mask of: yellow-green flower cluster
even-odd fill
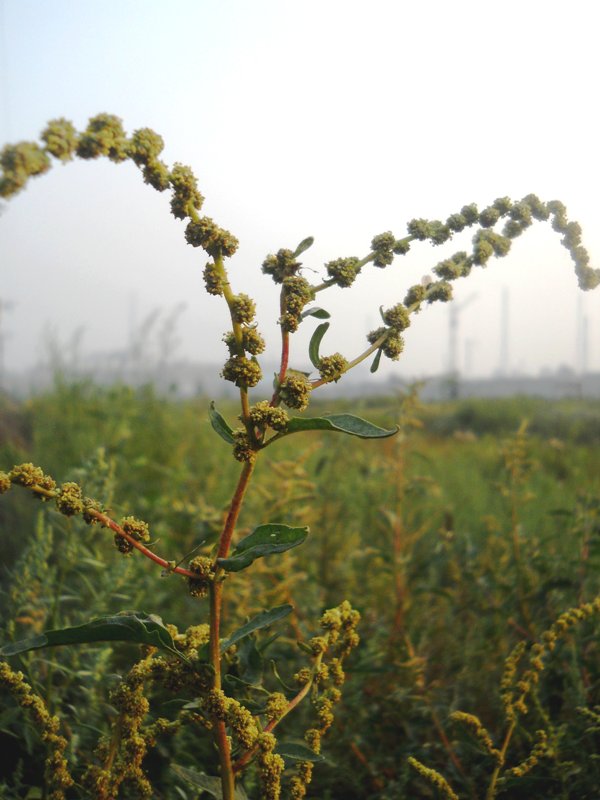
[[[451,284],[446,281],[438,281],[428,284],[426,287],[427,302],[430,304],[436,301],[447,302],[451,300],[453,295],[453,290]]]
[[[444,777],[440,773],[433,769],[427,767],[415,758],[411,756],[407,760],[408,764],[428,783],[440,792],[441,796],[447,800],[459,800],[458,796],[452,789]]]
[[[231,730],[233,735],[242,748],[247,750],[253,747],[257,742],[259,735],[259,730],[255,720],[250,711],[237,700],[233,698],[226,698],[226,704],[225,721],[227,725]]]
[[[33,692],[32,688],[24,679],[23,673],[13,671],[7,663],[0,661],[0,688],[6,689],[15,699],[19,706],[30,713],[41,738],[50,750],[45,762],[46,781],[49,791],[48,796],[49,800],[64,800],[66,790],[74,784],[73,780],[69,772],[67,762],[64,756],[64,752],[68,744],[66,739],[59,734],[59,721],[57,717],[50,714],[42,698]]]
[[[520,778],[527,774],[538,762],[544,756],[548,753],[549,746],[547,734],[543,729],[536,731],[536,742],[528,758],[523,761],[508,772],[513,776]]]
[[[549,629],[542,634],[541,641],[533,644],[529,652],[529,665],[518,680],[516,675],[518,663],[523,654],[524,645],[517,646],[506,661],[501,687],[501,693],[507,719],[514,720],[517,713],[524,714],[528,713],[527,697],[539,682],[541,673],[545,667],[544,661],[555,648],[559,640],[571,632],[574,627],[600,612],[600,595],[591,602],[569,609],[560,615]]]
[[[59,492],[55,500],[58,511],[66,516],[71,516],[82,513],[84,509],[84,505],[82,489],[77,483],[71,482],[67,482],[62,484]]]
[[[296,773],[291,779],[289,787],[289,793],[291,800],[301,800],[306,796],[308,783],[309,785],[312,779],[313,764],[308,761],[299,761],[296,766]],[[315,728],[310,728],[305,733],[304,738],[307,744],[314,753],[318,755],[321,750],[322,731]]]
[[[260,401],[252,406],[249,411],[248,420],[251,425],[256,428],[262,429],[269,427],[278,432],[284,432],[287,428],[289,421],[289,416],[285,410],[280,408],[271,406],[268,401]]]
[[[286,712],[289,704],[285,696],[279,692],[272,692],[267,701],[265,709],[265,715],[269,721],[278,721]]]
[[[521,640],[515,647],[505,661],[503,673],[500,686],[500,692],[505,713],[506,718],[509,722],[514,720],[516,715],[515,702],[515,694],[516,678],[518,666],[526,650],[526,643]]]
[[[465,277],[470,273],[473,262],[473,258],[468,256],[465,251],[459,251],[451,257],[440,262],[431,270],[440,278],[447,280],[454,280],[460,277]],[[425,287],[421,285],[411,287],[413,294],[404,301],[409,305],[415,303],[419,303],[426,297],[426,291]]]
[[[313,765],[311,761],[299,761],[296,765],[296,774],[291,779],[289,787],[289,796],[291,800],[301,800],[306,796],[307,790],[307,785],[312,781]]]
[[[9,474],[0,470],[0,494],[6,493],[11,487],[11,482]]]
[[[124,132],[121,119],[115,115],[105,114],[99,114],[89,120],[87,128],[80,136],[77,145],[76,152],[79,157],[85,159],[93,159],[102,156],[106,156],[111,160],[118,163],[124,161],[128,156],[128,142]]]
[[[370,332],[367,336],[368,342],[372,345],[376,343],[382,336],[386,337],[381,346],[382,352],[389,358],[394,361],[398,359],[404,348],[404,341],[398,332],[393,329],[382,326]]]
[[[281,284],[287,278],[295,275],[301,267],[301,263],[297,261],[293,252],[288,249],[280,249],[275,255],[271,254],[267,256],[263,262],[262,267],[263,273],[270,275],[275,283]]]
[[[152,798],[153,788],[142,768],[142,763],[148,748],[148,738],[140,731],[143,721],[149,710],[149,703],[144,694],[144,684],[152,675],[152,657],[148,656],[133,667],[125,678],[111,693],[111,701],[119,714],[113,733],[113,739],[110,743],[106,740],[102,740],[96,751],[96,755],[105,766],[91,766],[84,777],[84,782],[94,793],[94,797],[100,800],[111,800],[119,795],[120,786],[125,783],[130,787],[138,798]],[[109,751],[112,751],[112,757],[108,757]],[[155,736],[157,732],[151,732],[151,736]],[[117,742],[117,751],[113,750]]]
[[[241,330],[241,345],[244,351],[254,356],[263,352],[265,348],[265,341],[255,327],[250,327],[244,326]],[[231,357],[237,355],[239,351],[239,346],[237,340],[232,330],[223,335],[223,340],[227,346]]]
[[[213,261],[210,261],[206,263],[203,273],[203,276],[207,293],[217,296],[221,296],[223,294],[226,281],[222,268]]]
[[[211,559],[205,556],[197,556],[189,562],[189,569],[196,577],[192,578],[188,578],[188,584],[189,592],[192,597],[201,598],[205,597],[208,591],[209,586],[214,576],[214,564]]]
[[[132,161],[141,169],[144,181],[158,191],[164,191],[169,187],[171,176],[165,163],[158,158],[164,147],[163,138],[148,128],[143,128],[135,131],[128,143],[128,154]]]
[[[467,713],[459,711],[455,711],[450,715],[450,719],[465,726],[475,737],[483,748],[494,760],[499,766],[504,761],[501,753],[494,745],[488,731],[477,716]]]
[[[319,372],[321,380],[325,382],[337,382],[341,377],[348,367],[348,360],[338,352],[329,356],[321,357],[319,361]]]
[[[314,297],[313,287],[306,279],[300,276],[295,275],[283,278],[282,305],[283,313],[279,320],[282,329],[289,332],[295,332],[300,324],[302,318],[301,315],[304,308]]]
[[[71,122],[63,118],[50,121],[42,133],[41,138],[45,143],[45,150],[56,158],[64,162],[71,160],[76,149],[78,138],[77,131]]]
[[[350,287],[354,282],[360,270],[360,262],[358,258],[354,257],[341,258],[328,262],[325,266],[328,274],[335,284],[343,288]]]
[[[350,651],[356,647],[360,641],[356,629],[360,620],[360,613],[352,607],[348,601],[344,601],[338,607],[325,611],[321,618],[320,625],[328,634],[328,640],[331,645],[336,645],[336,655],[341,657],[348,655]]]
[[[232,435],[234,440],[233,447],[233,454],[235,459],[240,462],[253,462],[256,457],[256,449],[251,443],[247,431],[243,428],[239,428],[234,430]]]
[[[0,152],[0,165],[4,174],[0,177],[0,197],[8,198],[15,194],[23,188],[30,177],[41,175],[50,169],[50,160],[42,148],[34,142],[23,142],[16,145],[7,145]]]
[[[259,364],[253,359],[249,359],[244,356],[236,355],[232,355],[225,363],[221,374],[224,379],[233,383],[239,388],[251,388],[257,385],[263,376]]]
[[[175,163],[169,175],[169,182],[173,190],[171,202],[171,213],[178,219],[184,219],[187,217],[194,219],[196,216],[196,211],[200,209],[204,201],[204,198],[198,189],[196,177],[190,167],[177,163]]]
[[[381,347],[383,353],[392,360],[397,360],[402,352],[404,345],[404,341],[401,334],[410,324],[410,310],[404,305],[400,303],[387,310],[382,314],[386,327],[381,327],[370,332],[367,337],[370,344],[375,344],[384,334],[386,337]]]
[[[287,375],[278,387],[278,395],[282,402],[290,408],[293,408],[301,411],[306,409],[309,403],[312,386],[307,377],[300,373],[293,373]]]
[[[132,516],[127,516],[121,519],[120,526],[124,532],[128,534],[138,542],[148,542],[150,538],[149,528],[147,523]],[[115,533],[114,540],[116,546],[119,551],[125,555],[129,555],[133,551],[134,547],[130,541],[119,533]]]
[[[256,306],[253,300],[246,294],[241,293],[234,296],[231,302],[230,308],[233,321],[239,323],[248,325],[253,321],[256,311]]]
[[[282,757],[273,752],[276,745],[276,738],[270,733],[261,733],[258,738],[258,742],[259,748],[257,758],[261,788],[261,800],[279,800],[281,793],[281,778],[285,765]]]
[[[232,256],[236,251],[239,245],[237,238],[227,231],[221,228],[209,217],[202,217],[196,220],[191,220],[188,224],[185,230],[185,237],[187,242],[194,247],[202,247],[208,254],[214,258],[218,258],[222,256]]]
[[[55,481],[44,473],[42,469],[29,462],[18,465],[15,465],[9,473],[8,477],[11,483],[23,486],[29,488],[36,486],[52,492],[56,486]]]

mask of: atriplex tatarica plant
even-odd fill
[[[300,259],[314,241],[307,237],[294,249],[281,249],[265,258],[261,268],[280,288],[278,321],[281,332],[281,358],[271,397],[256,401],[249,394],[262,378],[259,358],[266,346],[255,319],[255,304],[249,295],[233,292],[225,263],[238,250],[237,238],[200,212],[204,201],[191,168],[178,163],[170,168],[160,158],[164,141],[151,129],[141,129],[126,137],[119,118],[101,113],[80,134],[65,118],[51,121],[41,135],[42,144],[27,141],[1,150],[0,196],[8,199],[26,187],[28,179],[48,171],[55,160],[108,158],[115,163],[132,160],[148,185],[171,194],[171,214],[186,222],[185,241],[209,255],[203,272],[207,293],[224,299],[229,309],[232,329],[223,336],[228,353],[221,376],[239,389],[239,425],[232,427],[212,405],[209,412],[213,430],[229,444],[241,470],[217,542],[200,543],[193,558],[184,567],[170,553],[157,554],[150,545],[150,525],[132,515],[115,521],[102,499],[91,499],[76,482],[58,484],[39,467],[27,462],[0,474],[0,493],[19,484],[69,518],[79,514],[88,525],[112,530],[117,549],[127,556],[136,550],[160,568],[162,574],[183,577],[193,598],[209,597],[209,616],[181,633],[158,616],[132,612],[92,620],[81,626],[49,631],[32,639],[5,643],[0,654],[8,659],[42,647],[122,640],[142,645],[141,656],[113,691],[110,700],[116,712],[110,735],[101,736],[85,767],[75,771],[68,758],[68,742],[41,696],[5,661],[0,664],[0,683],[33,718],[47,749],[44,796],[53,799],[87,796],[101,799],[156,796],[147,772],[146,752],[162,737],[191,731],[195,737],[212,736],[219,761],[173,766],[180,778],[217,798],[241,800],[249,791],[269,800],[304,797],[320,754],[322,738],[333,723],[333,711],[341,696],[345,661],[357,644],[359,615],[346,600],[322,613],[318,635],[299,643],[306,659],[290,687],[275,673],[245,681],[250,666],[266,666],[269,638],[257,649],[255,633],[277,623],[293,610],[289,603],[261,612],[237,630],[228,630],[222,611],[228,575],[249,568],[256,559],[286,551],[303,543],[309,529],[277,523],[259,524],[248,536],[236,539],[236,525],[259,454],[282,438],[313,430],[338,432],[370,440],[395,434],[348,413],[314,417],[289,414],[307,409],[313,392],[370,358],[375,373],[383,356],[397,361],[403,350],[403,332],[423,306],[452,299],[452,282],[496,256],[506,256],[513,241],[537,220],[549,221],[573,259],[580,288],[589,291],[600,284],[600,270],[590,268],[578,223],[568,221],[565,207],[559,201],[543,202],[532,194],[515,203],[503,196],[481,211],[471,203],[444,221],[413,219],[400,239],[389,231],[375,235],[365,256],[340,258],[325,264],[322,282],[312,283],[304,276]],[[432,268],[437,279],[410,286],[403,300],[381,311],[382,325],[368,334],[366,349],[355,357],[320,352],[330,314],[314,303],[321,294],[335,287],[348,289],[368,265],[383,269],[421,240],[441,245],[466,228],[474,228],[471,251],[459,251]],[[508,658],[502,690],[507,712],[508,730],[504,744],[496,749],[477,717],[459,713],[456,720],[470,729],[491,757],[494,766],[488,797],[494,797],[504,768],[507,747],[518,715],[526,711],[525,701],[543,666],[543,658],[560,632],[597,609],[590,605],[570,611],[531,652],[528,670],[516,681],[517,665],[523,657],[523,646]],[[312,705],[312,720],[301,743],[277,741],[277,725],[306,698]],[[300,325],[317,322],[308,350],[315,374],[290,369],[290,342]],[[172,706],[170,717],[150,717],[149,696],[155,691],[188,701]],[[456,796],[443,777],[414,759],[412,766],[448,797]],[[533,744],[531,763],[514,769],[529,770],[544,747],[543,735]],[[181,586],[174,577],[174,592]]]

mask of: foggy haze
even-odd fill
[[[257,299],[259,325],[269,344],[266,361],[278,358],[278,290],[259,268],[266,255],[312,235],[316,244],[302,256],[306,277],[317,282],[324,276],[323,264],[336,257],[367,254],[372,236],[390,229],[400,238],[412,217],[443,218],[474,201],[482,208],[504,194],[516,200],[531,192],[566,203],[570,219],[580,221],[593,266],[598,266],[600,249],[598,185],[600,177],[595,108],[597,70],[593,4],[557,2],[507,2],[500,7],[473,2],[408,4],[385,1],[369,3],[306,0],[301,4],[262,0],[148,2],[126,0],[116,3],[21,0],[1,0],[0,144],[37,139],[47,120],[64,115],[82,130],[90,117],[103,111],[121,116],[127,133],[148,125],[165,138],[164,161],[190,164],[206,199],[202,211],[240,238],[240,248],[229,264],[231,285]],[[125,350],[149,313],[159,308],[162,322],[172,313],[178,344],[169,357],[220,363],[227,353],[220,337],[229,327],[226,303],[205,293],[201,274],[207,257],[184,242],[184,224],[170,216],[168,198],[145,185],[134,165],[76,161],[30,181],[26,190],[4,205],[0,217],[0,321],[5,369],[16,370],[49,356],[44,341],[65,346],[81,330],[81,354]],[[536,223],[512,246],[511,253],[455,283],[458,327],[457,366],[466,377],[489,375],[499,370],[535,373],[564,366],[600,372],[600,291],[580,293],[569,257],[548,224]],[[437,248],[419,242],[384,271],[367,266],[352,289],[330,289],[317,299],[333,315],[323,352],[341,351],[350,360],[366,347],[365,333],[381,324],[378,309],[402,301],[407,288],[453,251],[468,248],[472,232]],[[399,363],[382,362],[381,375],[421,376],[449,369],[449,306],[437,303],[414,316]],[[293,340],[291,367],[307,368],[307,341],[315,323],[306,322]]]

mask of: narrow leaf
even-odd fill
[[[328,321],[317,326],[311,338],[309,345],[309,356],[312,363],[318,370],[319,367],[320,359],[319,354],[319,350],[322,339],[330,326]]]
[[[315,430],[333,431],[340,432],[366,439],[390,437],[398,432],[399,428],[384,429],[359,417],[348,414],[334,414],[321,417],[309,418],[295,417],[290,420],[285,435],[302,431]]]
[[[377,352],[374,360],[371,366],[370,371],[372,373],[378,372],[377,371],[379,367],[382,355],[382,348],[380,348]]]
[[[296,258],[312,246],[314,242],[314,237],[310,236],[302,240],[294,252],[294,258]]]
[[[304,744],[292,742],[279,742],[276,747],[275,752],[285,759],[315,762],[325,762],[324,756],[316,753]]]
[[[239,541],[231,557],[218,559],[218,564],[226,570],[236,572],[248,567],[255,559],[269,555],[286,551],[301,544],[308,534],[308,527],[296,528],[281,524],[265,524],[257,527],[251,534]]]
[[[154,646],[170,652],[184,658],[176,648],[171,635],[158,616],[145,614],[141,612],[125,612],[114,616],[102,617],[79,626],[47,631],[40,635],[16,642],[7,644],[0,648],[0,656],[10,656],[41,648],[71,644],[82,644],[111,641],[121,641]]]
[[[230,444],[234,444],[233,431],[221,414],[216,409],[214,401],[211,401],[209,408],[209,419],[212,427],[218,435]]]
[[[232,634],[226,639],[221,641],[220,646],[221,653],[225,652],[231,646],[255,631],[265,628],[287,616],[294,608],[289,604],[285,604],[266,611],[261,612]]]
[[[309,316],[313,316],[319,319],[329,319],[331,315],[325,309],[318,307],[313,307],[304,310],[301,314],[301,319],[304,319]]]
[[[193,787],[208,793],[213,797],[219,800],[223,799],[221,780],[219,777],[209,776],[192,768],[185,767],[172,763],[171,767],[177,776]],[[241,785],[235,788],[234,795],[234,800],[248,800],[248,796]]]

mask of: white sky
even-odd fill
[[[504,194],[517,199],[530,192],[566,203],[571,218],[581,222],[594,266],[600,262],[597,26],[595,4],[585,0],[506,0],[501,4],[467,0],[422,2],[331,0],[85,0],[0,0],[0,143],[36,139],[48,119],[65,116],[82,129],[91,115],[106,111],[121,116],[128,131],[149,125],[166,139],[165,161],[192,165],[206,200],[202,211],[236,234],[242,244],[230,267],[233,287],[256,297],[272,361],[278,355],[276,288],[259,270],[265,255],[314,235],[316,242],[303,259],[319,281],[323,263],[335,257],[367,254],[372,236],[388,229],[400,238],[411,217],[444,218],[473,201],[483,207]],[[64,342],[82,325],[84,351],[126,347],[133,311],[138,322],[156,306],[170,310],[183,300],[187,306],[179,321],[180,355],[216,363],[226,356],[220,337],[228,326],[225,303],[204,293],[201,274],[206,258],[184,242],[183,225],[169,214],[167,197],[144,185],[134,166],[76,162],[38,179],[6,206],[0,220],[0,297],[15,304],[4,316],[6,367],[30,364],[41,356],[43,331],[50,325]],[[499,368],[501,291],[507,286],[510,298],[510,367],[535,373],[542,367],[579,366],[576,339],[578,303],[588,322],[588,369],[600,370],[600,290],[581,296],[567,255],[549,226],[539,223],[513,244],[511,254],[455,285],[458,302],[471,301],[460,316],[459,365],[470,375],[486,375]],[[331,289],[318,299],[334,316],[321,352],[340,350],[349,360],[364,349],[367,330],[379,325],[378,307],[401,301],[408,287],[446,255],[468,245],[469,235],[441,249],[420,243],[386,270],[367,269],[352,290]],[[407,376],[440,372],[448,363],[448,308],[438,303],[414,319],[402,360],[381,370]],[[306,367],[306,336],[297,336],[291,366]]]

